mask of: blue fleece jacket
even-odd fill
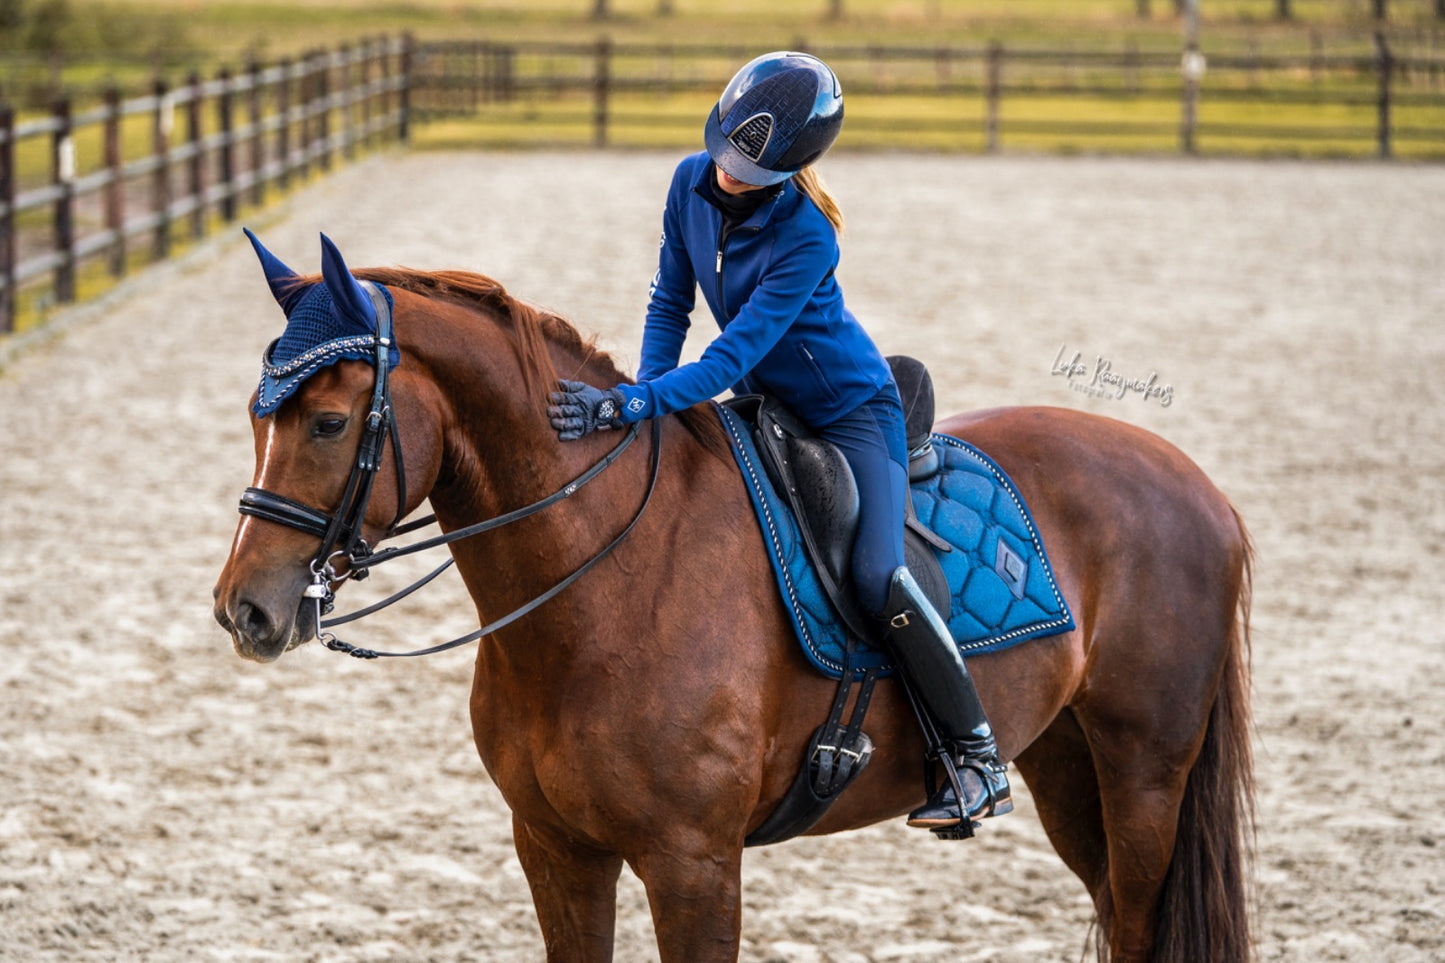
[[[819,209],[788,180],[783,191],[722,238],[723,215],[708,198],[705,178],[715,176],[708,155],[703,152],[685,158],[676,169],[666,202],[661,250],[645,323],[638,384],[618,386],[625,397],[622,420],[630,422],[678,411],[732,388],[740,392],[761,391],[780,398],[815,428],[825,426],[873,397],[893,376],[878,348],[846,307],[834,273],[840,256],[836,232]],[[721,331],[696,362],[678,365],[699,286]]]

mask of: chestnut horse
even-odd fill
[[[746,493],[715,412],[707,404],[665,419],[572,497],[508,526],[450,545],[482,621],[524,605],[593,557],[637,515],[649,485],[652,446],[663,448],[650,505],[618,548],[554,600],[480,640],[469,707],[479,757],[512,811],[515,840],[550,960],[611,960],[617,879],[625,861],[646,887],[663,962],[736,960],[741,930],[740,867],[746,836],[770,814],[793,780],[809,737],[828,711],[836,684],[813,671],[794,640]],[[1155,435],[1117,421],[1065,409],[1021,407],[954,416],[937,427],[990,453],[1025,495],[1078,628],[968,660],[1002,751],[1026,781],[1052,845],[1093,896],[1101,958],[1114,961],[1240,962],[1251,957],[1246,885],[1253,789],[1248,727],[1248,621],[1251,545],[1234,508],[1190,459]],[[557,375],[610,387],[625,376],[570,324],[516,301],[495,282],[478,274],[372,269],[354,273],[390,290],[401,360],[389,377],[396,432],[389,436],[364,524],[369,543],[385,538],[394,519],[428,501],[446,532],[510,511],[562,488],[619,444],[617,431],[561,445],[544,412]],[[257,487],[309,506],[337,506],[343,497],[377,376],[373,363],[345,359],[312,375],[267,418],[254,418]],[[215,613],[242,657],[267,662],[317,634],[317,607],[307,593],[318,536],[261,518],[244,517],[215,590]],[[868,722],[874,761],[811,833],[836,833],[900,816],[923,801],[923,740],[901,687],[880,681]],[[940,898],[968,900],[966,888]]]

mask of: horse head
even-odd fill
[[[231,634],[238,655],[266,663],[317,635],[320,605],[307,594],[321,572],[338,581],[346,576],[347,560],[359,546],[373,545],[412,505],[405,504],[405,461],[397,447],[399,434],[390,428],[408,409],[405,375],[388,378],[402,357],[388,326],[394,297],[384,286],[362,284],[347,268],[334,243],[322,236],[322,277],[300,277],[267,250],[248,232],[274,296],[286,316],[286,328],[265,353],[261,381],[250,403],[256,462],[253,485],[242,500],[241,517],[229,556],[214,591],[216,620]],[[434,460],[422,457],[418,468],[435,474]],[[425,494],[420,483],[413,488],[418,503]],[[426,432],[410,431],[411,438],[424,441]]]

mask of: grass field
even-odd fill
[[[69,0],[70,18],[59,34],[72,59],[98,59],[114,70],[227,62],[239,67],[248,57],[275,58],[318,47],[334,47],[369,35],[411,32],[419,39],[591,40],[603,33],[617,41],[743,42],[763,47],[787,45],[800,38],[819,44],[864,43],[962,45],[1001,41],[1017,46],[1118,47],[1129,41],[1146,50],[1173,50],[1179,47],[1180,27],[1173,0],[1150,0],[1148,18],[1139,17],[1138,0],[774,0],[606,0],[607,17],[596,18],[597,0],[245,0]],[[1207,52],[1260,48],[1272,52],[1307,52],[1317,43],[1331,52],[1368,52],[1372,28],[1370,0],[1290,0],[1291,20],[1277,19],[1277,0],[1212,0],[1202,5],[1200,35]],[[1390,0],[1388,28],[1398,43],[1424,52],[1440,50],[1445,24],[1435,13],[1436,0]],[[80,83],[97,80],[93,69],[66,77]],[[831,16],[836,1],[843,16]]]

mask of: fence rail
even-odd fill
[[[471,144],[696,144],[705,111],[737,66],[756,52],[741,45],[673,44],[435,42],[418,45],[406,38],[371,41],[203,80],[197,73],[175,88],[158,82],[147,96],[125,98],[111,89],[100,103],[78,111],[70,100],[58,100],[47,115],[22,117],[0,104],[0,334],[14,329],[21,290],[33,302],[74,300],[87,271],[119,278],[137,261],[164,258],[176,242],[203,236],[214,220],[232,221],[243,206],[264,204],[266,195],[373,144],[407,139],[412,123],[461,119]],[[1361,156],[1445,158],[1445,61],[1438,54],[1398,56],[1378,33],[1372,54],[1279,56],[1250,51],[1201,57],[1197,52],[1054,50],[1002,47],[842,46],[816,49],[847,81],[850,143],[971,150],[1084,149],[1241,153],[1289,149]]]
[[[1251,51],[1218,55],[1138,50],[1050,50],[1004,47],[837,46],[812,48],[846,78],[851,141],[893,145],[922,141],[955,148],[997,151],[1012,143],[1029,149],[1050,137],[1056,146],[1086,148],[1103,138],[1149,138],[1157,150],[1238,152],[1231,144],[1336,144],[1333,153],[1393,156],[1403,148],[1415,155],[1445,157],[1445,60],[1435,55],[1398,57],[1378,34],[1373,54],[1280,56]],[[509,143],[651,143],[666,138],[695,142],[702,109],[753,50],[741,46],[613,43],[601,39],[596,44],[463,41],[419,45],[413,69],[414,110],[418,121],[464,118],[484,129],[481,137]]]
[[[105,272],[114,277],[124,276],[133,260],[166,258],[177,239],[203,237],[215,216],[230,223],[244,204],[262,205],[271,186],[282,188],[376,143],[407,138],[410,42],[381,39],[264,66],[256,62],[240,73],[225,71],[208,81],[193,73],[185,84],[173,88],[158,81],[149,95],[124,99],[116,89],[108,90],[99,106],[76,113],[71,99],[57,100],[48,115],[21,120],[9,106],[0,105],[0,334],[14,329],[20,291],[47,279],[55,302],[74,301],[83,264],[103,259]]]

